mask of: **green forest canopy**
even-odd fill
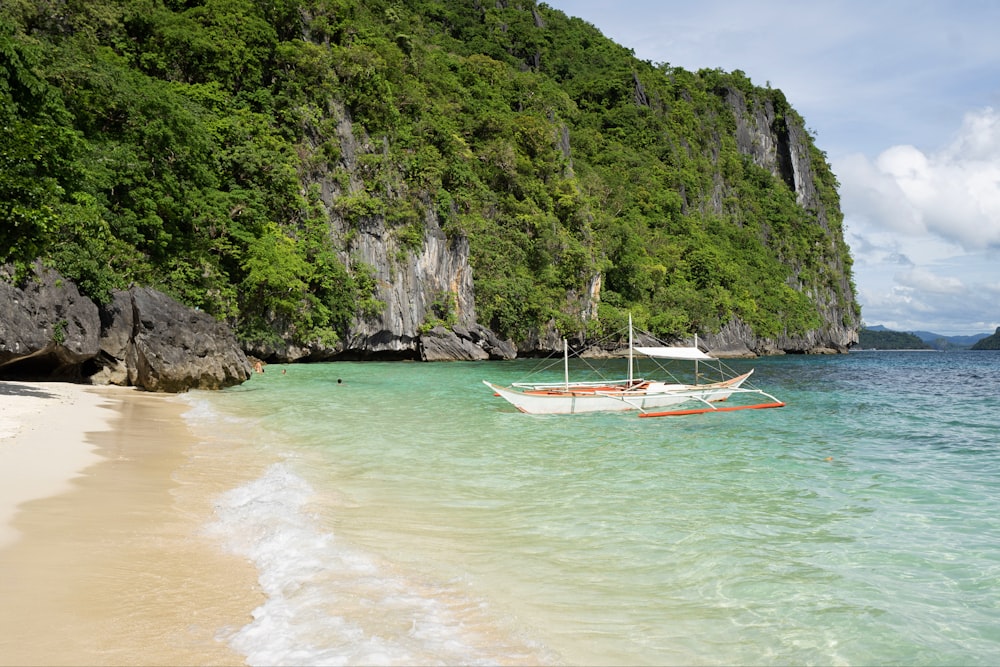
[[[778,90],[756,88],[741,72],[692,71],[636,60],[631,51],[603,38],[591,25],[534,2],[484,4],[429,0],[4,0],[0,15],[0,257],[21,267],[40,256],[99,301],[130,283],[153,285],[234,325],[245,340],[291,332],[297,340],[337,341],[353,319],[380,309],[370,268],[350,257],[348,234],[334,234],[333,216],[356,228],[373,216],[383,216],[404,248],[419,249],[427,216],[436,216],[446,233],[469,237],[479,321],[511,337],[553,320],[564,332],[584,329],[577,301],[597,274],[603,277],[599,318],[589,327],[615,329],[629,311],[643,328],[665,336],[714,329],[737,315],[763,337],[804,331],[821,323],[817,305],[809,295],[826,288],[840,294],[844,276],[830,273],[831,258],[840,257],[849,276],[850,258],[842,239],[837,184],[821,151],[813,147],[811,159],[830,232],[815,223],[819,212],[801,209],[788,185],[738,152],[725,89],[769,100],[784,118],[798,118]],[[346,161],[337,127],[346,116],[370,150]],[[330,205],[322,190],[331,184],[338,195]],[[353,192],[347,184],[359,177],[365,188]],[[709,204],[722,191],[721,209]]]

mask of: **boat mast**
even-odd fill
[[[628,385],[631,386],[633,381],[633,338],[632,317],[630,312],[629,315],[629,338],[628,361]]]
[[[700,377],[699,370],[698,361],[699,360],[695,359],[695,365],[694,369],[695,373],[695,385],[700,384]],[[697,351],[698,347],[698,336],[696,332],[694,334],[694,347]]]
[[[564,337],[564,369],[565,387],[566,391],[569,391],[569,381],[568,358],[568,346],[567,341]]]

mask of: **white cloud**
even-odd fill
[[[889,147],[872,159],[858,153],[833,162],[841,184],[841,196],[845,219],[846,237],[855,258],[855,277],[865,321],[903,330],[932,330],[941,333],[992,332],[1000,315],[1000,153],[1000,115],[990,107],[966,114],[960,129],[943,148],[928,153],[908,144]]]
[[[919,211],[911,203],[898,176],[906,171],[902,165],[914,149],[910,147],[897,147],[884,153],[882,162],[873,162],[861,154],[850,155],[836,162],[833,167],[841,183],[840,193],[845,216],[863,221],[876,230],[887,230],[913,236],[925,231]]]
[[[887,148],[873,161],[858,153],[837,161],[834,167],[842,185],[841,192],[845,215],[866,222],[871,229],[889,230],[910,236],[928,233],[971,252],[1000,248],[1000,114],[989,108],[967,114],[961,130],[952,143],[936,153],[927,154],[913,146],[903,145]]]
[[[1000,116],[991,108],[987,108],[981,112],[973,112],[965,115],[962,130],[950,146],[942,152],[952,159],[982,162],[995,164],[1000,154]]]
[[[872,259],[856,263],[859,289],[858,297],[863,306],[863,314],[866,324],[880,324],[901,331],[926,330],[944,334],[991,332],[1000,324],[1000,285],[995,272],[977,270],[988,263],[989,257],[964,255],[917,264],[907,261],[905,257],[887,252],[872,251],[864,256]],[[973,271],[965,272],[966,265],[972,265]]]
[[[912,288],[928,295],[942,295],[946,296],[957,295],[964,295],[968,290],[961,280],[955,277],[937,275],[925,268],[915,267],[909,270],[897,274],[897,279],[900,284],[908,288]]]

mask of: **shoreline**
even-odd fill
[[[252,611],[263,602],[254,565],[228,552],[204,531],[214,512],[214,498],[241,480],[241,471],[223,463],[226,451],[200,456],[199,443],[182,417],[189,407],[172,395],[152,394],[127,388],[48,383],[0,382],[0,602],[0,664],[20,665],[149,664],[245,664],[245,657],[230,648],[225,639],[252,620]]]

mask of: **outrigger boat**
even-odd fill
[[[634,346],[631,317],[629,321],[628,372],[626,379],[570,382],[568,344],[563,344],[564,382],[517,382],[505,387],[483,380],[484,384],[522,412],[533,414],[569,414],[612,411],[638,411],[640,417],[674,416],[740,410],[784,407],[784,403],[762,390],[744,386],[754,370],[736,375],[718,359],[707,354],[698,347],[697,335],[693,346]],[[636,354],[656,359],[693,362],[695,383],[675,382],[671,373],[669,382],[633,377]],[[723,407],[715,405],[737,395],[757,395],[767,401],[746,405],[731,405]],[[711,365],[722,379],[703,383],[700,367],[702,363]]]

